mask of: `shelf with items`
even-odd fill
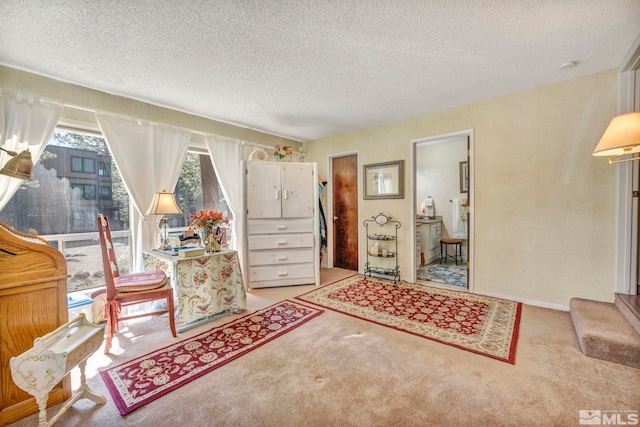
[[[380,253],[375,254],[370,252],[369,255],[373,257],[386,258],[391,258],[395,257],[395,253],[394,252]]]
[[[367,255],[364,272],[364,276],[385,278],[392,280],[396,283],[400,280],[400,275],[398,259],[398,252],[397,231],[401,226],[401,222],[392,220],[390,216],[380,213],[363,222],[365,228],[368,241],[367,248]],[[376,225],[385,233],[371,232]],[[388,264],[390,260],[395,260],[395,266]]]

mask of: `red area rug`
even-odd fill
[[[514,364],[521,312],[521,303],[504,300],[458,291],[453,291],[417,284],[402,282],[394,285],[392,281],[364,279],[359,274],[322,287],[297,297],[301,300],[359,318],[506,362]]]
[[[245,354],[299,326],[322,313],[319,309],[306,306],[296,302],[286,300],[214,328],[201,334],[163,348],[100,372],[120,412],[124,415]]]

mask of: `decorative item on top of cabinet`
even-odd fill
[[[400,279],[400,275],[398,259],[398,252],[397,231],[401,226],[401,222],[392,220],[390,216],[380,213],[369,220],[365,220],[363,223],[365,227],[368,240],[367,255],[365,266],[364,276],[393,279],[396,284]],[[388,267],[388,260],[395,260],[395,267]]]
[[[22,390],[13,382],[10,367],[10,359],[32,348],[35,339],[53,331],[68,320],[67,297],[67,265],[63,254],[38,237],[21,233],[0,222],[0,426],[10,424],[38,411],[38,406],[34,397]],[[63,402],[71,397],[71,382],[68,374],[54,387],[49,395],[48,404],[52,406]]]
[[[247,216],[246,227],[245,264],[248,268],[248,287],[253,288],[283,286],[303,284],[319,284],[319,257],[318,212],[317,163],[285,162],[247,162],[245,166],[245,199]]]

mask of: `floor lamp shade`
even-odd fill
[[[622,114],[613,118],[604,133],[593,153],[594,156],[618,156],[640,152],[640,112],[631,112],[633,113]]]

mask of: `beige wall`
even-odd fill
[[[199,132],[219,135],[273,147],[278,144],[292,145],[296,151],[302,145],[298,142],[272,135],[164,108],[138,101],[113,95],[40,76],[0,65],[0,88],[25,91],[46,99],[50,99],[70,105],[83,107],[90,110],[97,110],[120,114],[159,123],[182,127]],[[75,108],[65,107],[61,119],[64,124],[78,124],[82,126],[92,126],[97,129],[94,113]],[[203,141],[203,137],[199,135],[193,135],[196,143]]]
[[[616,114],[616,71],[610,71],[524,91],[375,127],[305,143],[308,160],[318,162],[320,174],[326,174],[327,155],[359,149],[360,167],[364,164],[403,159],[408,162],[405,174],[405,197],[401,200],[359,200],[360,223],[379,211],[390,215],[404,223],[399,232],[400,267],[403,277],[409,277],[411,256],[410,221],[412,195],[408,194],[410,174],[409,153],[411,140],[469,129],[474,130],[474,140],[472,189],[475,198],[473,240],[475,249],[472,267],[474,272],[474,291],[552,306],[567,306],[572,296],[612,302],[614,296],[615,192],[615,167],[608,165],[605,159],[592,157],[591,153],[609,121]],[[360,269],[364,266],[366,244],[360,232]]]
[[[606,72],[424,115],[409,119],[306,143],[307,160],[318,162],[320,175],[326,175],[327,155],[359,149],[359,165],[401,159],[405,159],[405,198],[397,200],[359,200],[360,222],[382,211],[404,223],[400,231],[400,267],[404,277],[409,277],[411,245],[409,180],[411,167],[409,163],[409,140],[474,128],[474,141],[472,189],[475,199],[474,214],[475,228],[471,237],[475,243],[474,274],[474,291],[545,304],[568,305],[569,299],[575,296],[607,301],[613,301],[615,184],[615,167],[607,165],[606,159],[592,157],[591,152],[616,110],[616,71]],[[151,105],[0,66],[0,87],[21,90],[69,104],[116,113],[272,146],[282,143],[298,147],[298,143],[271,135]],[[68,120],[91,121],[92,114],[65,107],[63,117]],[[360,262],[362,270],[366,245],[361,231],[360,240]]]

